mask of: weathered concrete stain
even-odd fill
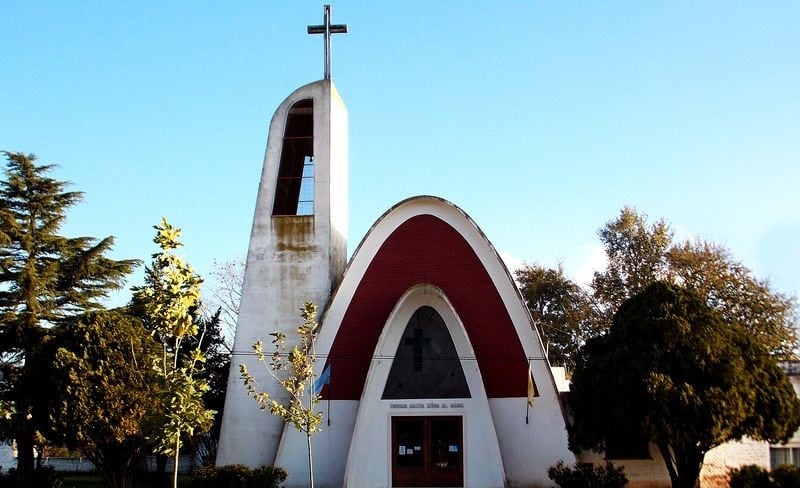
[[[316,249],[315,242],[315,220],[313,215],[311,216],[277,216],[272,218],[272,232],[275,244],[275,249],[280,253],[288,252],[297,255],[302,255]]]

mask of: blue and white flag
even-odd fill
[[[328,364],[326,368],[324,369],[322,373],[317,379],[314,384],[314,388],[313,389],[314,395],[319,395],[325,385],[330,384],[331,364]]]

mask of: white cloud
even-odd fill
[[[497,250],[498,254],[513,278],[515,271],[523,266],[524,260],[522,259],[507,253],[501,250]]]
[[[564,267],[566,275],[578,284],[584,287],[588,287],[592,280],[594,272],[604,269],[607,264],[607,259],[602,245],[596,243],[580,246],[577,255],[576,264],[572,265],[568,263],[564,263]]]

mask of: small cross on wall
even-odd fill
[[[331,79],[331,47],[330,42],[331,34],[342,33],[348,33],[348,28],[346,24],[331,24],[331,5],[324,5],[324,25],[307,26],[307,30],[308,34],[324,34],[324,53],[325,57],[324,70],[324,79]]]

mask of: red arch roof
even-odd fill
[[[383,243],[367,268],[350,301],[330,350],[331,382],[322,393],[326,399],[360,400],[372,356],[382,329],[393,308],[404,293],[414,285],[425,283],[439,287],[449,299],[464,325],[476,355],[488,398],[527,396],[527,381],[528,363],[511,319],[496,288],[476,253],[462,235],[448,223],[433,215],[424,214],[411,217],[396,228]]]

